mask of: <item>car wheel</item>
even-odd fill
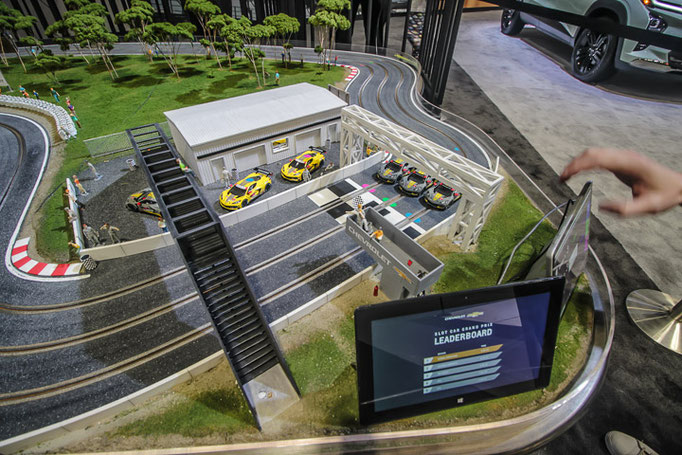
[[[269,184],[266,184],[265,188],[265,192],[269,191],[271,188],[271,183],[267,183]]]
[[[325,160],[323,160],[325,159],[321,160],[319,167],[319,168],[323,168],[325,164]]]
[[[508,36],[514,36],[519,34],[524,27],[525,23],[521,20],[519,11],[511,9],[504,9],[501,18],[501,32]]]
[[[584,28],[579,34],[574,46],[572,53],[572,73],[578,79],[584,82],[592,83],[601,81],[606,79],[615,72],[614,59],[618,40],[615,36],[596,32]]]
[[[128,203],[127,205],[126,203],[126,208],[131,211],[134,212],[138,212],[139,210],[139,209],[136,205]]]

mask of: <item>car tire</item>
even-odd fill
[[[572,69],[572,75],[583,82],[594,83],[602,81],[611,76],[615,71],[615,56],[618,40],[615,36],[591,31],[588,29],[583,29],[579,33],[574,45],[571,57]]]
[[[269,191],[270,190],[272,185],[270,184],[272,183],[267,183],[269,184],[266,184],[265,188],[265,192]]]
[[[323,158],[323,161],[322,159],[318,168],[323,168],[325,164],[325,160]]]
[[[515,36],[519,34],[524,27],[525,23],[521,20],[519,11],[511,9],[504,9],[501,18],[501,23],[500,28],[502,33],[508,36]]]
[[[139,210],[138,206],[137,206],[133,204],[128,203],[127,205],[126,203],[126,208],[131,211],[134,212],[138,212]]]

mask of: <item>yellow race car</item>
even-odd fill
[[[284,179],[295,182],[299,182],[303,180],[303,174],[306,167],[310,173],[324,166],[325,162],[325,155],[326,151],[323,149],[311,146],[304,152],[288,163],[284,164],[281,170],[281,175]]]
[[[264,194],[271,188],[271,179],[272,173],[266,170],[262,170],[258,168],[254,168],[254,172],[232,185],[226,190],[221,193],[219,200],[220,206],[227,210],[236,210],[247,205],[257,198]]]

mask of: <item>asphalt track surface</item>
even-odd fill
[[[29,282],[12,275],[3,267],[0,273],[0,328],[0,440],[57,422],[106,404],[154,383],[220,350],[205,309],[198,298],[174,246],[149,253],[101,263],[89,279],[72,282]],[[272,251],[272,245],[291,245],[292,254],[285,257],[276,265],[252,273],[248,278],[258,298],[270,297],[263,310],[270,322],[305,302],[372,263],[363,252],[347,257],[338,266],[324,269],[326,264],[353,251],[356,245],[340,230],[313,249],[299,247],[339,224],[326,212],[312,218],[306,224],[237,251],[246,269],[267,262],[262,251]],[[402,62],[373,55],[339,52],[339,62],[359,67],[360,73],[348,88],[352,102],[414,131],[451,150],[457,150],[474,161],[487,166],[488,160],[477,145],[455,129],[439,122],[416,107],[411,92],[415,79],[414,73]],[[0,244],[7,246],[39,174],[45,151],[43,135],[33,123],[3,115],[0,119],[0,163],[3,169],[17,169],[13,182],[3,173],[0,188],[8,195],[1,209]],[[273,212],[267,222],[243,226],[244,240],[253,235],[252,225],[273,227],[292,217],[289,206],[280,219]],[[399,198],[394,209],[403,214],[417,214],[425,210],[415,198]],[[324,272],[288,292],[272,295],[320,266]],[[434,211],[418,218],[426,229],[446,215]],[[378,198],[395,198],[397,194],[392,186],[384,185],[375,189]],[[140,53],[136,44],[121,44],[114,53]],[[357,177],[357,184],[373,185],[371,170]],[[305,197],[297,203],[302,214],[315,209]],[[311,50],[301,50],[306,60],[316,61],[317,57]],[[270,56],[277,57],[277,51],[271,49]],[[238,236],[239,226],[231,232]]]

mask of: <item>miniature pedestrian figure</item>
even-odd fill
[[[302,68],[304,64],[303,58],[303,56],[301,53],[300,58],[300,62]]]
[[[80,128],[82,128],[82,126],[77,116],[72,112],[70,115],[71,118],[74,123]]]
[[[33,90],[33,95],[34,95],[36,99],[40,99],[39,94],[36,90]]]
[[[112,244],[118,243],[122,242],[121,241],[117,234],[115,233],[121,231],[117,227],[109,225],[108,223],[104,223],[99,230],[103,230],[107,231],[111,240]]]
[[[74,184],[79,191],[82,196],[88,195],[89,194],[84,188],[75,174],[74,176],[73,174],[72,179]]]
[[[23,94],[27,91],[26,90],[21,84],[19,87],[19,90],[22,95]]]
[[[67,245],[75,250],[74,252],[77,256],[79,254],[81,247],[76,243],[69,241]]]
[[[338,66],[337,64],[338,56],[335,56],[334,59],[334,65],[337,66]]]
[[[224,188],[227,189],[230,185],[230,171],[225,167],[224,166],[222,173],[222,177],[224,184]]]
[[[23,94],[25,98],[30,99],[30,96],[28,92],[26,91],[24,91]]]
[[[103,176],[97,172],[97,171],[95,167],[90,161],[86,162],[87,165],[90,169],[94,175],[94,180],[100,180]]]
[[[363,201],[360,195],[353,199],[352,205],[356,209],[346,212],[347,215],[356,215],[356,220],[361,226],[364,231],[368,233],[372,231],[370,224],[366,218],[364,213],[363,206]]]
[[[82,228],[83,234],[85,235],[88,242],[91,246],[99,246],[101,243],[99,236],[95,230],[87,224],[83,223]]]
[[[71,223],[76,220],[76,215],[74,211],[69,207],[65,207],[64,210],[66,213],[68,218],[68,222]]]
[[[309,182],[311,179],[311,175],[308,169],[306,168],[305,168],[302,174],[302,180],[305,182]]]
[[[55,89],[51,87],[50,90],[50,91],[52,95],[56,101],[56,102],[60,102],[59,94]]]
[[[325,166],[322,171],[321,175],[324,175],[332,171],[334,167],[335,166],[333,162],[331,162]]]
[[[278,72],[276,72],[275,77],[276,86],[277,85],[279,85],[280,80],[280,76]]]
[[[176,158],[176,162],[179,166],[183,173],[189,174],[193,176],[194,176],[194,171],[178,158],[177,160]]]
[[[70,98],[68,97],[66,97],[66,101],[67,107],[70,111],[71,113],[75,115],[75,108],[71,102]]]
[[[383,230],[379,229],[377,229],[370,235],[371,238],[375,238],[379,243],[383,238],[383,234],[384,236]]]
[[[167,225],[165,221],[162,217],[158,217],[157,226],[164,232],[168,232],[168,230]]]
[[[79,206],[77,207],[82,208],[85,206],[77,199],[76,195],[72,194],[69,189],[66,189],[64,193],[64,194],[73,204]]]
[[[285,54],[283,51],[281,54],[282,64],[286,63],[285,62]]]

